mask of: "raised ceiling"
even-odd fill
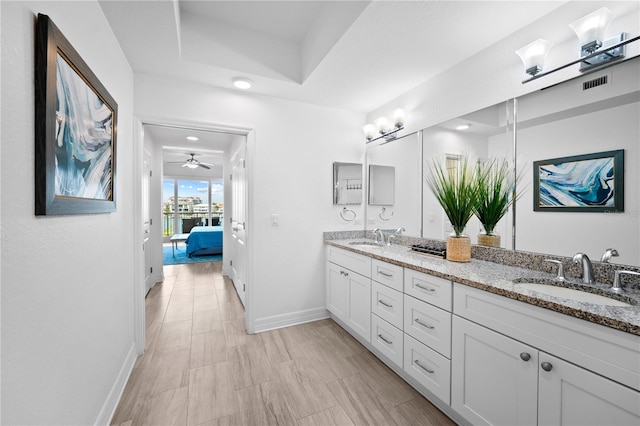
[[[324,105],[367,113],[561,6],[567,1],[192,1],[120,1],[102,0],[100,4],[135,72],[162,76],[230,89],[233,77],[247,77],[254,81],[253,93]]]

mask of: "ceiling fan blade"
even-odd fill
[[[202,167],[206,169],[210,169],[210,167],[209,166],[202,164],[204,163],[202,163],[197,164],[201,167]]]

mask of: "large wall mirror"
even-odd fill
[[[515,215],[511,210],[495,228],[501,235],[502,248],[567,256],[583,251],[593,260],[598,260],[607,248],[615,248],[619,254],[611,262],[640,266],[640,78],[640,58],[635,58],[609,68],[573,79],[429,128],[410,136],[416,140],[406,144],[408,136],[383,145],[367,147],[367,162],[382,164],[381,158],[395,158],[396,170],[413,169],[412,175],[396,175],[397,198],[393,226],[382,226],[370,206],[367,212],[367,228],[406,226],[408,235],[445,240],[451,228],[441,208],[422,181],[422,165],[434,158],[443,161],[464,153],[476,159],[504,158],[516,166],[523,177],[519,187],[522,195],[515,205]],[[570,157],[624,149],[624,212],[534,211],[533,162],[563,157]],[[472,239],[482,230],[475,217],[468,225],[466,232]],[[419,206],[399,204],[401,198],[420,199]],[[418,211],[418,226],[414,225]]]

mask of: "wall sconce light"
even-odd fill
[[[544,62],[553,44],[553,43],[542,39],[538,39],[516,51],[516,53],[521,59],[524,65],[525,71],[529,75],[534,76],[542,71],[544,64]]]
[[[580,58],[584,58],[591,55],[595,52],[617,44],[625,40],[625,33],[621,33],[611,38],[604,40],[606,30],[615,17],[614,13],[607,8],[603,7],[577,20],[569,25],[578,37],[580,45]],[[580,68],[581,71],[603,64],[610,61],[624,57],[624,45],[617,48],[608,50],[603,50],[602,54],[594,56],[582,62]]]
[[[390,141],[396,138],[396,133],[404,128],[405,120],[406,118],[404,110],[400,109],[396,109],[393,114],[393,118],[392,122],[386,117],[381,117],[376,120],[374,124],[367,124],[361,128],[367,140],[367,143],[372,142],[381,138],[385,138],[386,141]],[[377,133],[379,136],[375,137]]]
[[[541,72],[544,60],[552,44],[543,40],[538,40],[516,51],[524,63],[526,71],[531,77],[523,81],[523,84],[579,63],[581,72],[598,70],[610,65],[614,61],[624,58],[626,53],[626,45],[640,40],[640,35],[628,39],[626,33],[620,33],[611,38],[604,40],[605,32],[615,16],[608,8],[604,7],[576,21],[569,25],[577,34],[580,44],[580,54],[578,59],[545,72]],[[545,52],[540,42],[548,43]]]

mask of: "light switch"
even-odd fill
[[[272,226],[279,226],[279,214],[272,214],[271,217],[271,222]]]

